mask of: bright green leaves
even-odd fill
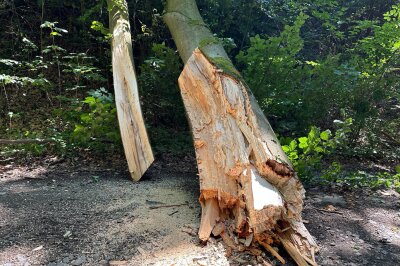
[[[313,170],[318,169],[322,160],[323,156],[327,155],[334,151],[339,145],[344,145],[346,138],[346,134],[349,133],[349,129],[352,119],[340,123],[334,137],[330,130],[320,131],[320,129],[314,126],[310,129],[309,133],[305,136],[297,138],[297,140],[288,138],[281,138],[281,142],[283,150],[291,161],[300,177],[305,178],[309,178]]]
[[[373,36],[367,36],[359,41],[356,48],[366,54],[365,62],[364,66],[365,70],[364,71],[370,74],[376,72],[376,68],[389,68],[391,63],[397,58],[393,55],[399,53],[400,43],[400,29],[399,25],[400,21],[400,4],[392,6],[391,10],[390,10],[383,15],[385,22],[380,25],[378,24],[370,25],[374,32]]]
[[[116,108],[113,99],[113,95],[108,92],[103,88],[97,89],[99,90],[90,91],[88,96],[81,102],[81,106],[77,109],[79,116],[79,123],[76,124],[71,136],[73,141],[77,144],[84,147],[91,148],[100,151],[109,149],[108,145],[120,145],[120,136],[117,124],[116,113]]]
[[[384,20],[387,21],[400,21],[400,4],[392,6],[391,10],[390,10],[384,14]]]
[[[288,157],[292,162],[298,159],[297,143],[296,140],[292,140],[289,144],[290,145],[283,145],[282,147],[283,151],[287,154]]]
[[[299,148],[304,149],[306,149],[308,146],[308,138],[306,137],[302,137],[298,139],[299,141]]]
[[[83,103],[85,103],[89,104],[90,107],[93,107],[96,103],[96,98],[93,97],[93,96],[90,96],[86,97],[83,101]]]
[[[327,130],[320,133],[320,138],[323,140],[327,141],[329,138],[330,132],[331,131]]]
[[[282,148],[284,152],[285,152],[289,159],[294,165],[294,166],[298,165],[296,164],[298,157],[299,159],[299,152],[297,148],[297,144],[296,140],[292,140],[289,144],[290,145],[282,145]]]
[[[92,21],[91,27],[90,28],[95,31],[100,32],[103,36],[104,40],[110,40],[112,38],[112,34],[111,34],[109,29],[106,27],[105,27],[103,23],[98,21]]]

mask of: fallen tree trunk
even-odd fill
[[[113,76],[115,95],[115,99],[121,135],[128,166],[131,176],[134,181],[138,181],[155,159],[154,158],[146,130],[142,115],[138,93],[138,87],[133,63],[132,44],[128,14],[128,8],[125,0],[107,0],[109,12],[110,30],[112,34],[112,58]]]
[[[202,206],[202,214],[199,235],[201,240],[207,240],[211,234],[220,235],[231,248],[242,250],[257,242],[279,258],[279,254],[274,254],[271,247],[274,242],[281,244],[299,265],[316,265],[314,254],[318,248],[312,237],[302,223],[301,214],[303,204],[304,190],[291,166],[265,116],[242,78],[229,59],[221,45],[203,22],[194,0],[183,1],[168,0],[164,19],[170,30],[183,60],[186,64],[179,80],[183,100],[192,128],[200,178],[200,202]]]

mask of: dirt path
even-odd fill
[[[225,256],[225,250],[220,240],[214,240],[206,246],[199,245],[196,235],[200,212],[198,201],[198,180],[195,172],[179,173],[161,171],[160,167],[151,170],[141,183],[131,183],[128,173],[104,168],[75,169],[65,165],[27,168],[10,166],[0,167],[0,265],[108,265],[120,260],[120,265],[258,265],[257,259],[247,254]],[[308,221],[307,227],[316,238],[321,248],[318,258],[319,265],[400,265],[400,196],[392,191],[378,192],[368,195],[355,191],[344,194],[324,191],[319,188],[309,188],[305,208],[304,218]],[[267,255],[265,259],[279,266],[277,261]],[[329,208],[335,212],[326,212],[326,205],[333,205]],[[294,265],[286,255],[289,265]],[[166,207],[163,205],[180,205]]]

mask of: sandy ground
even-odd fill
[[[83,168],[60,163],[48,166],[36,166],[26,167],[9,164],[0,165],[0,265],[60,265],[256,265],[262,265],[260,260],[248,254],[236,254],[226,257],[223,243],[218,238],[205,245],[200,244],[196,235],[200,218],[200,207],[198,203],[198,181],[194,167],[184,172],[168,172],[161,166],[152,168],[140,183],[132,183],[127,172],[103,167]],[[306,225],[321,247],[317,260],[320,265],[400,265],[400,197],[395,191],[382,191],[370,192],[363,190],[342,191],[330,188],[308,187],[304,215]],[[267,253],[261,257],[276,266],[281,264]],[[287,260],[287,265],[295,265],[284,252],[280,251]]]

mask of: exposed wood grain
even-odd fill
[[[126,1],[116,4],[114,0],[108,0],[108,4],[111,9],[110,14],[110,28],[113,35],[112,44],[112,61],[115,98],[119,124],[121,135],[128,166],[131,176],[134,181],[138,181],[155,159],[154,158],[146,130],[142,114],[139,98],[137,81],[133,63],[132,44],[127,6]]]
[[[255,101],[241,82],[226,74],[211,63],[200,50],[196,49],[193,54],[188,60],[179,79],[179,83],[184,104],[191,124],[200,178],[200,201],[202,205],[202,217],[199,233],[200,239],[207,240],[214,228],[218,222],[224,221],[233,226],[227,226],[225,231],[222,235],[226,236],[235,233],[242,238],[246,238],[254,233],[254,242],[264,239],[273,239],[273,231],[279,228],[278,221],[284,221],[290,227],[289,234],[294,239],[292,245],[297,247],[312,261],[311,247],[317,249],[316,243],[301,222],[301,213],[304,194],[304,190],[282,151],[277,140],[264,115],[259,113]],[[214,232],[221,231],[215,227]],[[271,244],[266,241],[261,244]]]

